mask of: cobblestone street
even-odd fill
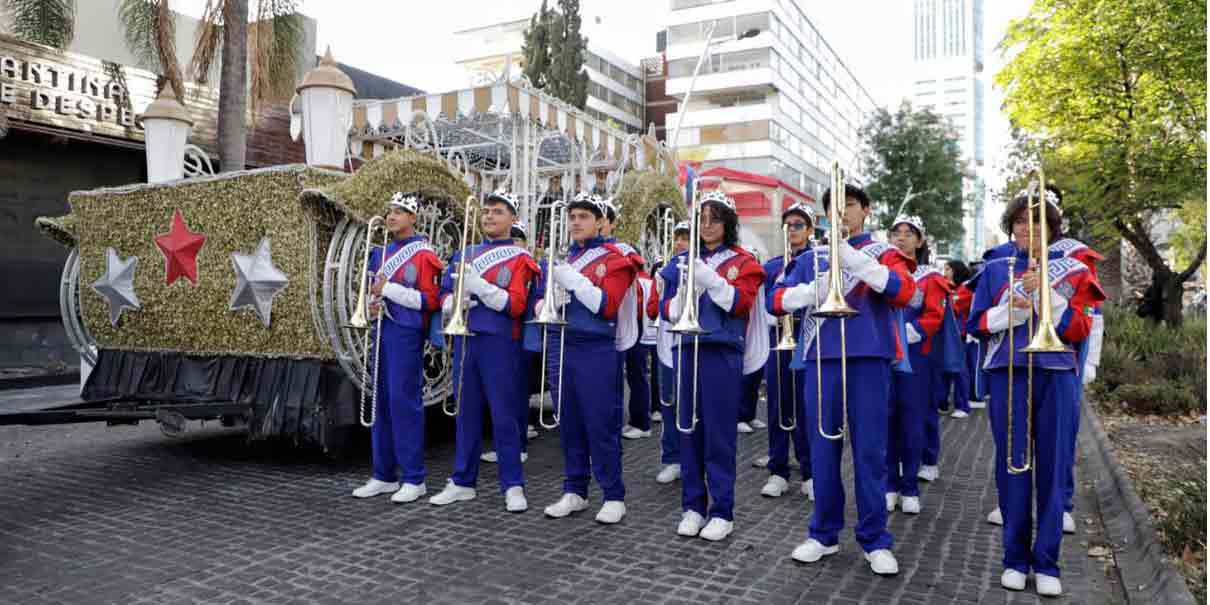
[[[484,464],[478,499],[438,509],[424,502],[395,506],[384,496],[363,502],[347,495],[369,476],[367,459],[335,460],[284,445],[246,444],[241,430],[192,423],[183,438],[165,438],[153,423],[111,429],[99,424],[0,428],[0,602],[33,605],[43,603],[357,603],[380,602],[453,603],[861,603],[1036,602],[1032,590],[1012,595],[1000,588],[999,529],[983,521],[996,499],[990,470],[993,448],[984,411],[963,420],[944,419],[942,477],[924,487],[922,515],[891,515],[901,574],[883,579],[871,574],[852,536],[853,497],[839,554],[807,567],[789,559],[792,548],[804,539],[810,504],[797,493],[773,500],[758,495],[767,473],[749,464],[766,450],[766,432],[741,436],[735,532],[721,544],[678,537],[679,484],[657,485],[658,439],[625,442],[628,515],[621,525],[609,527],[592,522],[600,492],[593,486],[590,510],[576,517],[550,521],[540,511],[561,493],[561,460],[557,435],[548,433],[531,442],[527,474],[530,510],[522,515],[505,513],[493,465]],[[1085,485],[1076,504],[1080,535],[1066,537],[1063,546],[1063,577],[1066,603],[1118,603],[1124,600],[1100,562],[1085,555],[1102,531]],[[429,495],[437,492],[451,469],[453,438],[431,437],[427,455]],[[430,415],[430,434],[450,435],[439,412]]]

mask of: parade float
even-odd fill
[[[369,330],[351,327],[369,218],[384,213],[386,201],[397,191],[418,193],[424,201],[417,226],[445,259],[459,246],[464,201],[503,187],[519,197],[521,219],[531,225],[530,246],[541,251],[547,237],[549,207],[585,188],[621,200],[619,235],[651,259],[659,255],[661,225],[686,214],[671,155],[653,136],[622,133],[520,81],[439,94],[387,100],[354,100],[353,86],[328,55],[301,83],[291,130],[305,142],[307,164],[213,174],[201,150],[188,145],[189,115],[175,99],[163,94],[143,112],[149,183],[71,193],[68,215],[37,219],[42,234],[71,249],[61,278],[60,299],[64,327],[82,362],[81,402],[65,408],[9,416],[0,422],[36,424],[96,421],[126,423],[155,419],[168,434],[179,434],[189,419],[215,419],[247,426],[250,440],[277,437],[331,449],[358,424]],[[442,348],[426,345],[424,400],[430,406],[451,397],[449,362]]]

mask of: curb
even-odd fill
[[[0,391],[51,386],[59,386],[71,384],[80,384],[80,375],[78,371],[61,373],[41,374],[0,379]]]
[[[1102,423],[1090,400],[1086,399],[1081,414],[1081,426],[1080,448],[1087,465],[1084,470],[1086,477],[1092,480],[1101,519],[1114,550],[1115,565],[1129,603],[1196,603],[1181,574],[1166,559],[1162,546],[1158,543],[1151,515],[1133,485],[1123,466],[1117,461]]]

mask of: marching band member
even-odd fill
[[[893,372],[892,393],[888,427],[886,509],[893,513],[897,503],[906,514],[919,514],[921,507],[917,475],[920,471],[926,444],[927,424],[936,422],[937,410],[933,392],[939,390],[930,354],[935,346],[934,338],[943,324],[944,301],[948,294],[948,285],[941,273],[928,265],[929,253],[923,221],[919,216],[900,216],[895,219],[890,231],[890,239],[903,255],[918,265],[912,277],[916,284],[916,291],[904,311],[911,372]]]
[[[687,253],[681,253],[660,273],[665,285],[661,308],[663,321],[676,323],[688,295],[698,296],[699,321],[705,333],[699,336],[680,336],[673,351],[678,366],[676,407],[664,424],[672,424],[675,431],[694,425],[690,433],[681,433],[682,495],[683,515],[677,530],[679,536],[699,536],[712,542],[726,538],[732,532],[737,438],[736,430],[741,378],[746,370],[754,370],[759,364],[745,362],[760,357],[760,345],[751,340],[764,341],[763,321],[758,317],[758,333],[752,333],[749,319],[765,274],[756,259],[738,245],[738,219],[733,201],[718,191],[705,194],[700,203],[700,241],[690,243],[699,247],[700,255],[694,262],[694,284],[685,284],[685,293],[679,297],[681,265],[688,261]],[[684,420],[693,417],[696,409],[698,423]]]
[[[1092,326],[1089,336],[1079,344],[1077,349],[1081,381],[1077,384],[1078,400],[1082,406],[1084,386],[1094,380],[1099,362],[1104,329],[1104,317],[1101,311],[1101,303],[1093,306]],[[1049,247],[1049,259],[1070,258],[1083,263],[1099,283],[1097,263],[1104,260],[1104,256],[1083,243],[1061,232],[1056,223],[1055,233],[1059,234]],[[1065,479],[1063,489],[1064,499],[1063,532],[1073,535],[1076,531],[1075,520],[1071,513],[1073,509],[1074,488],[1074,464]],[[1076,416],[1067,439],[1067,447],[1073,462],[1076,454],[1081,407],[1077,405]],[[1046,189],[1047,200],[1058,208],[1061,216],[1062,192],[1052,184],[1047,184]],[[990,250],[984,258],[1002,258],[1012,255],[1011,242]],[[1002,526],[1003,520],[1000,509],[995,509],[988,516],[988,522]]]
[[[566,304],[566,322],[562,336],[550,330],[546,338],[562,339],[561,390],[559,408],[560,439],[564,453],[565,479],[562,498],[544,510],[551,518],[561,518],[586,509],[590,471],[602,489],[604,502],[596,517],[597,522],[611,524],[619,522],[625,514],[621,443],[622,411],[620,354],[615,343],[621,321],[637,322],[637,317],[626,313],[623,301],[635,278],[638,267],[615,246],[606,242],[600,234],[605,212],[603,206],[581,193],[566,207],[571,243],[566,263],[556,263],[552,269],[555,282],[570,295],[563,303],[557,295],[547,296],[544,279],[539,280],[535,288],[538,312],[544,304]],[[552,392],[559,387],[557,382],[551,385]]]
[[[528,507],[523,488],[525,482],[521,461],[521,437],[526,421],[518,416],[517,381],[522,379],[521,358],[521,317],[526,310],[530,283],[539,270],[532,256],[509,237],[518,207],[516,198],[502,190],[488,195],[481,206],[480,227],[485,240],[470,250],[465,286],[470,306],[468,324],[475,336],[455,338],[453,350],[455,395],[458,399],[454,471],[445,488],[428,501],[436,506],[476,498],[484,409],[491,411],[493,439],[499,460],[499,481],[508,512],[524,512]],[[453,307],[454,269],[461,264],[459,251],[450,262],[442,282],[443,312],[448,313]]]
[[[770,357],[765,367],[765,375],[768,427],[768,468],[770,475],[760,494],[777,498],[786,492],[790,478],[789,451],[792,442],[802,477],[801,492],[813,501],[814,495],[802,386],[805,382],[804,369],[791,369],[792,351],[770,351]],[[787,227],[792,260],[806,250],[815,222],[814,210],[802,203],[794,203],[782,213],[782,224]],[[783,255],[775,255],[763,267],[766,275],[765,292],[772,292],[783,274],[785,259]],[[803,314],[801,310],[792,314],[795,335],[799,331]],[[770,321],[770,343],[777,342],[779,336],[775,321]],[[794,421],[794,429],[790,431],[782,430],[790,421]]]
[[[1012,590],[1024,590],[1028,573],[1034,571],[1038,595],[1051,596],[1061,594],[1059,560],[1063,518],[1063,483],[1073,461],[1067,443],[1078,408],[1077,353],[1022,353],[1032,338],[1027,322],[1038,319],[1039,288],[1052,287],[1051,304],[1056,331],[1061,340],[1074,347],[1088,336],[1092,326],[1092,308],[1105,298],[1096,277],[1079,261],[1061,258],[1050,261],[1049,274],[1042,282],[1035,266],[1028,266],[1029,258],[1036,258],[1053,243],[1042,244],[1039,221],[1034,221],[1034,251],[1027,250],[1031,235],[1027,226],[1030,198],[1021,194],[1009,204],[1000,223],[1003,230],[1010,235],[1016,251],[1013,257],[988,260],[978,281],[967,330],[990,339],[985,366],[989,371],[991,399],[990,415],[996,446],[995,470],[998,495],[1004,522],[1002,537],[1004,548],[1002,586]],[[1019,474],[1008,473],[1007,458],[1018,462],[1033,442],[1032,469]],[[1046,219],[1050,225],[1060,225],[1060,213],[1051,195],[1044,195]],[[1011,397],[1013,404],[1014,452],[1007,451],[1007,406]],[[1021,428],[1030,425],[1023,402],[1032,396],[1032,436]],[[1015,258],[1016,290],[1009,292],[1009,258]],[[1004,343],[1010,324],[1015,327],[1013,343]],[[1032,517],[1035,504],[1037,511],[1036,537]],[[1010,385],[1008,373],[1010,364],[1015,371]]]
[[[892,363],[904,358],[907,343],[901,342],[892,307],[905,307],[916,292],[911,275],[916,265],[892,246],[874,241],[864,225],[871,212],[870,199],[863,189],[846,184],[842,221],[851,236],[840,243],[847,302],[860,314],[845,320],[847,335],[848,434],[853,452],[858,518],[855,534],[875,574],[898,574],[898,564],[891,550],[893,538],[887,529],[887,513],[885,507],[887,420]],[[840,473],[842,441],[821,436],[819,410],[823,411],[822,426],[833,432],[843,425],[842,414],[840,320],[810,318],[818,295],[824,301],[828,289],[827,254],[810,250],[799,256],[769,301],[773,315],[806,311],[795,364],[807,368],[803,384],[816,502],[810,521],[809,538],[791,554],[795,560],[809,564],[839,551],[839,533],[844,525],[844,494]],[[810,367],[818,357],[822,360],[822,402],[818,401],[816,373]],[[815,349],[814,332],[821,329],[820,352]],[[830,205],[830,191],[823,194],[825,209]],[[821,273],[816,280],[814,264],[818,259]]]
[[[946,262],[943,274],[949,283],[951,293],[949,303],[957,321],[960,339],[965,343],[967,338],[966,325],[969,312],[972,293],[968,290],[964,292],[960,287],[970,276],[970,269],[961,261],[954,259]],[[952,373],[946,372],[943,390],[947,398],[952,391],[953,410],[951,417],[960,419],[968,417],[971,409],[970,383],[971,379],[970,365],[969,361],[962,365],[960,371]],[[964,357],[966,356],[965,351],[970,348],[964,344]]]
[[[655,321],[658,316],[659,302],[653,278],[644,270],[640,270],[635,279],[639,315],[638,323],[642,330],[638,344],[626,351],[624,361],[627,379],[630,386],[629,415],[630,422],[623,428],[622,437],[629,439],[645,438],[651,436],[651,424],[655,419],[652,415],[652,395],[658,397],[658,360],[655,348],[658,328]]]
[[[678,372],[673,356],[673,347],[674,335],[666,330],[672,325],[666,320],[660,319],[657,331],[657,355],[660,361],[658,369],[659,374],[661,415],[663,419],[661,426],[661,460],[662,468],[655,478],[658,483],[671,483],[681,477],[680,447],[680,435],[674,426],[677,378]],[[668,266],[675,266],[674,259],[688,250],[689,245],[690,227],[687,221],[681,221],[674,226],[674,239],[672,255],[667,264],[656,275],[659,293],[662,301],[669,288],[664,276]]]
[[[426,494],[424,452],[424,408],[422,396],[424,377],[424,345],[432,312],[438,308],[438,278],[442,270],[441,262],[425,238],[414,233],[419,200],[416,196],[396,193],[389,202],[385,223],[392,240],[384,249],[376,248],[370,253],[369,267],[376,276],[371,292],[376,298],[370,308],[371,316],[376,317],[385,310],[386,315],[382,320],[375,380],[378,391],[376,420],[371,428],[373,475],[367,483],[353,492],[353,497],[366,498],[394,491],[391,501],[399,503],[411,502]]]

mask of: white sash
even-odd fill
[[[520,255],[529,253],[524,248],[509,245],[491,248],[474,259],[470,264],[470,269],[481,275],[488,270],[498,264],[512,259]]]
[[[771,324],[767,321],[768,315],[765,309],[765,296],[763,283],[758,289],[753,305],[749,312],[748,323],[745,338],[745,343],[743,363],[743,374],[747,375],[762,369],[766,364],[770,349],[769,334]]]
[[[637,284],[633,283],[625,292],[618,310],[615,333],[615,351],[625,351],[635,346],[639,335],[638,321],[637,319],[638,307],[636,291]]]
[[[598,246],[587,250],[574,260],[568,264],[578,272],[581,272],[593,262],[599,259],[611,251],[603,246]]]
[[[425,240],[418,240],[400,248],[383,263],[376,275],[381,276],[391,276],[401,267],[409,261],[416,254],[423,250],[433,250]]]

